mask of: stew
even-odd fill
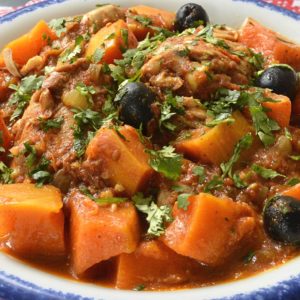
[[[281,264],[299,254],[300,234],[300,106],[300,46],[249,17],[239,29],[211,23],[205,9],[197,4],[187,3],[175,13],[141,5],[125,8],[114,5],[103,5],[83,15],[55,19],[49,22],[39,21],[31,31],[4,46],[0,55],[0,245],[1,249],[40,268],[79,280],[96,282],[120,289],[155,290],[205,286],[246,277]]]

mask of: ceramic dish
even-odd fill
[[[289,299],[300,299],[300,257],[289,261],[284,265],[249,278],[221,284],[211,287],[164,292],[146,292],[122,291],[107,288],[58,277],[30,267],[7,255],[0,253],[0,299],[82,299],[121,300],[155,299],[159,300],[184,299],[194,300],[203,299]],[[300,23],[300,14],[275,6],[267,1],[243,0],[200,0],[201,4],[205,7],[213,23],[226,24],[237,28],[246,17],[250,16],[260,21],[264,24],[300,43],[299,27]],[[59,17],[77,14],[91,10],[100,1],[88,0],[46,0],[14,11],[0,18],[0,48],[9,41],[31,28],[41,18],[48,20]],[[112,0],[108,2],[119,4],[126,7],[138,4],[151,5],[174,11],[187,2],[184,0],[166,0],[159,3],[153,0],[142,0],[138,1],[126,0]],[[300,2],[294,1],[295,5]]]

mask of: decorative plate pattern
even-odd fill
[[[0,270],[0,300],[31,300],[35,299],[48,300],[76,300],[99,299],[104,300],[121,299],[120,294],[115,298],[104,296],[99,292],[98,296],[91,298],[78,295],[76,290],[72,293],[60,292],[64,290],[63,286],[57,286],[57,290],[42,287],[32,283],[26,275],[17,277],[6,272],[10,273],[10,268],[4,271]],[[233,296],[225,297],[220,294],[213,299],[226,300],[300,300],[300,274],[289,278],[288,280],[283,280],[277,284],[271,283],[274,285],[261,288],[257,288],[250,291],[236,294],[232,293]],[[267,9],[276,11],[280,13],[296,20],[300,20],[300,0],[231,0],[238,2],[248,2]],[[25,6],[0,8],[0,24],[11,21],[19,16],[35,10],[39,8],[46,7],[52,4],[63,2],[67,0],[34,0],[28,2]],[[169,292],[164,295],[159,297],[157,293],[147,293],[139,294],[141,298],[146,300],[154,298],[158,300],[181,299],[196,299],[197,291],[193,293],[185,290],[186,294],[180,293],[171,297]],[[139,299],[133,294],[128,294],[122,299]],[[110,2],[103,0],[98,0],[99,3]],[[196,2],[201,2],[201,0],[193,0]],[[192,298],[188,297],[192,294]]]

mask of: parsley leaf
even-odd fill
[[[96,64],[100,62],[102,59],[104,55],[105,51],[104,49],[98,48],[97,48],[94,53],[92,57],[92,62]]]
[[[166,97],[165,101],[162,103],[161,108],[161,115],[159,121],[159,126],[162,127],[162,126],[171,131],[173,131],[176,129],[176,125],[170,122],[170,120],[173,116],[178,114],[182,115],[185,111],[182,104],[183,100],[183,98],[179,96],[174,96],[169,92]]]
[[[284,130],[285,130],[285,137],[287,137],[291,142],[292,140],[292,135],[288,128],[286,126]]]
[[[205,124],[208,126],[214,126],[222,122],[233,122],[231,115],[235,110],[240,110],[246,106],[249,106],[249,109],[256,132],[256,133],[265,146],[268,146],[274,143],[275,139],[273,132],[281,129],[277,122],[269,118],[266,113],[266,109],[261,105],[261,102],[270,101],[275,101],[263,95],[263,91],[259,89],[253,92],[241,91],[232,91],[222,88],[218,90],[214,101],[211,101],[205,104],[209,115],[214,117],[214,120]]]
[[[13,170],[5,165],[1,160],[0,163],[0,182],[6,184],[12,183],[13,181],[11,177],[11,175],[13,172]]]
[[[131,15],[130,17],[134,19],[134,20],[147,27],[148,26],[152,24],[152,20],[149,18],[144,16],[138,15]]]
[[[271,169],[265,168],[259,165],[255,164],[254,163],[251,167],[252,170],[263,178],[266,179],[273,179],[277,177],[286,177],[286,176],[275,171]]]
[[[295,177],[296,178],[292,178],[287,181],[286,184],[290,186],[293,186],[299,183],[300,183],[300,179]]]
[[[205,181],[206,171],[205,173],[205,168],[202,166],[198,166],[194,167],[192,171],[193,171],[193,174],[199,177],[198,182],[200,184],[201,184]]]
[[[177,204],[178,208],[180,208],[184,210],[187,210],[189,205],[190,205],[190,203],[188,199],[191,195],[192,194],[184,193],[182,194],[180,194],[177,198]]]
[[[257,70],[259,70],[263,69],[264,61],[264,55],[263,57],[262,53],[258,53],[252,52],[254,51],[249,48],[248,49],[250,52],[252,56],[252,57],[248,59],[248,62],[252,64]]]
[[[101,117],[99,113],[95,111],[89,110],[91,109],[81,110],[73,109],[74,114],[73,117],[76,123],[73,134],[74,136],[74,148],[78,157],[82,157],[85,152],[86,147],[89,142],[92,139],[94,132],[100,128],[102,123]]]
[[[135,291],[143,291],[145,289],[145,285],[141,284],[139,285],[138,285],[132,289]]]
[[[67,30],[65,24],[66,26],[66,19],[64,18],[57,18],[59,19],[54,19],[49,22],[49,24],[50,28],[54,30],[57,36],[57,37],[61,37],[62,33],[65,33]]]
[[[122,203],[128,201],[128,198],[122,197],[107,197],[103,198],[98,198],[93,200],[97,203],[97,204],[101,206],[110,204],[114,204],[115,202],[115,204]]]
[[[231,48],[229,46],[224,40],[216,38],[213,34],[213,30],[214,26],[210,24],[207,25],[207,26],[200,31],[197,35],[197,36],[202,38],[203,39],[208,43],[212,44],[216,46],[221,47],[227,50]]]
[[[292,160],[296,161],[300,161],[300,155],[291,155],[289,156]]]
[[[143,194],[138,193],[132,197],[133,202],[134,202],[137,209],[148,216],[146,219],[149,223],[149,227],[147,232],[149,235],[158,237],[164,233],[165,229],[164,222],[172,222],[171,209],[169,206],[165,205],[159,207],[153,200],[153,198],[151,197],[144,198]]]
[[[34,168],[32,170],[29,174],[30,177],[36,181],[36,185],[40,188],[43,184],[48,183],[51,181],[52,177],[51,173],[48,170],[49,164],[50,166],[50,161],[44,156],[42,156],[40,160],[38,165]]]
[[[75,88],[79,93],[85,97],[90,105],[91,105],[95,104],[93,102],[92,94],[93,96],[96,92],[95,88],[92,86],[88,86],[82,82],[81,82],[77,84]]]
[[[157,151],[153,150],[148,150],[147,148],[146,152],[150,154],[150,166],[156,171],[160,173],[167,178],[171,180],[176,180],[179,178],[181,171],[182,159],[182,155],[176,153],[174,147],[170,146],[164,146],[162,149]]]
[[[61,62],[66,63],[64,62],[68,62],[72,63],[76,61],[78,55],[81,53],[84,39],[85,38],[81,35],[80,35],[76,37],[74,46],[65,50],[62,54],[60,58],[59,58]]]
[[[41,88],[44,77],[42,76],[37,77],[36,75],[29,75],[31,76],[24,77],[21,81],[19,85],[17,86],[13,84],[12,84],[8,87],[16,91],[15,92],[10,98],[8,102],[9,105],[16,105],[16,108],[10,119],[11,122],[20,117],[23,113],[28,104],[33,93],[35,91]]]
[[[235,163],[237,163],[240,157],[241,152],[247,149],[252,145],[253,139],[252,135],[251,133],[247,133],[243,138],[239,140],[234,149],[233,155],[232,156],[229,160],[228,162],[220,164],[222,165],[220,166],[223,173],[222,177],[223,179],[227,176],[228,176],[233,179],[233,175],[232,170]]]
[[[123,59],[114,61],[115,65],[110,66],[111,71],[111,75],[115,81],[117,81],[119,85],[126,80],[129,79],[132,81],[138,80],[140,76],[140,70],[143,65],[146,58],[148,54],[152,53],[158,46],[160,42],[166,39],[163,33],[157,35],[152,37],[147,36],[143,41],[139,42],[137,48],[133,49],[128,49],[123,55]],[[130,70],[130,77],[129,77],[126,70]]]
[[[25,157],[25,161],[26,165],[28,168],[32,168],[36,162],[37,160],[37,152],[34,146],[31,145],[27,142],[24,143],[24,148],[22,152],[22,153]]]
[[[211,192],[213,190],[221,188],[223,184],[223,179],[220,177],[216,175],[214,175],[211,181],[208,182],[204,189],[204,192]]]
[[[64,120],[62,116],[54,119],[50,119],[48,120],[41,117],[38,118],[39,122],[39,127],[45,132],[47,132],[52,129],[57,129],[61,128],[62,123],[63,125]]]

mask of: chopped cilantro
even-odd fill
[[[159,121],[160,128],[161,127],[163,127],[171,131],[173,131],[176,129],[176,125],[170,122],[171,118],[175,115],[180,114],[180,115],[184,114],[185,111],[182,105],[183,99],[182,97],[178,96],[173,96],[172,93],[168,93],[164,102],[162,103],[161,108],[161,115]]]
[[[135,291],[143,291],[145,288],[146,287],[142,284],[138,285],[132,289]]]
[[[131,15],[131,18],[135,19],[134,20],[147,27],[148,26],[152,24],[152,20],[149,18],[144,16],[138,15]]]
[[[269,146],[275,142],[275,138],[272,132],[280,130],[280,127],[277,122],[271,119],[267,116],[265,108],[261,104],[262,102],[269,101],[275,101],[263,95],[263,91],[259,89],[253,92],[241,91],[232,91],[222,88],[217,91],[217,93],[214,101],[211,101],[204,104],[208,110],[208,114],[214,118],[212,121],[205,124],[208,126],[214,126],[222,122],[233,122],[231,115],[235,110],[240,110],[246,106],[248,106],[256,132],[256,133],[265,146]]]
[[[300,178],[295,178],[297,177],[293,178],[292,178],[287,181],[286,184],[290,186],[293,186],[299,183],[300,183]]]
[[[81,110],[73,109],[74,114],[73,117],[76,123],[74,127],[74,148],[78,157],[82,157],[85,152],[86,147],[89,142],[93,136],[95,131],[101,127],[101,117],[99,113],[95,111],[89,110],[91,109]]]
[[[38,164],[29,172],[29,176],[36,181],[36,185],[40,188],[43,184],[48,183],[51,181],[52,177],[51,173],[48,170],[49,164],[50,166],[50,161],[44,156],[42,156]]]
[[[78,55],[81,53],[82,49],[82,43],[83,45],[84,37],[81,35],[80,35],[75,38],[75,45],[72,47],[65,50],[60,58],[60,59],[63,63],[67,62],[74,63],[76,60]]]
[[[277,177],[286,177],[286,176],[275,171],[271,169],[265,168],[259,165],[255,164],[254,163],[251,167],[252,170],[263,178],[266,179],[273,179]]]
[[[146,152],[150,154],[150,166],[156,171],[160,173],[167,178],[171,180],[176,180],[179,178],[181,171],[182,159],[182,155],[176,153],[174,147],[170,146],[164,146],[162,149],[157,151],[153,150],[146,150]]]
[[[82,82],[78,83],[75,88],[78,92],[86,98],[89,104],[91,105],[95,104],[93,102],[92,94],[93,96],[96,92],[95,88],[92,86],[88,86]]]
[[[208,182],[204,189],[204,192],[210,192],[216,189],[218,189],[222,187],[223,183],[223,179],[220,177],[216,175],[214,175],[211,181]]]
[[[12,183],[13,181],[11,177],[11,175],[13,172],[13,170],[7,166],[1,161],[0,162],[0,182],[6,184]]]
[[[126,49],[128,48],[128,30],[123,28],[121,30],[121,37]]]
[[[138,193],[132,197],[133,202],[134,202],[137,209],[148,216],[146,219],[149,223],[149,227],[147,232],[150,236],[154,236],[158,237],[164,233],[165,227],[164,222],[172,222],[171,209],[168,205],[159,206],[154,202],[152,197],[145,198],[142,193]]]
[[[291,142],[292,140],[292,135],[288,128],[286,126],[284,130],[285,132],[285,137],[289,139]]]
[[[264,61],[264,57],[261,53],[257,53],[253,52],[249,47],[250,54],[251,52],[252,57],[248,59],[248,62],[252,64],[257,70],[259,70],[263,69]]]
[[[300,155],[291,155],[289,156],[292,160],[296,161],[300,161]]]
[[[57,37],[61,37],[62,33],[65,33],[67,31],[66,26],[66,19],[64,18],[57,18],[59,19],[54,19],[49,22],[49,26],[54,30],[57,36]]]
[[[181,57],[185,57],[189,55],[190,51],[186,46],[184,49],[180,50],[177,51],[177,54]]]
[[[31,145],[27,142],[24,143],[24,148],[22,152],[22,153],[25,157],[25,163],[28,168],[32,168],[36,162],[37,160],[37,152],[34,146]]]
[[[209,24],[201,30],[197,35],[197,36],[202,38],[202,39],[208,43],[212,44],[216,46],[221,47],[228,50],[229,49],[230,49],[229,45],[223,40],[221,39],[215,38],[213,34],[213,30],[214,26],[210,24]]]
[[[10,119],[11,122],[20,117],[23,113],[28,104],[33,93],[35,91],[41,88],[44,78],[43,76],[29,75],[31,76],[25,77],[21,80],[21,83],[17,86],[13,84],[10,85],[9,88],[15,90],[15,92],[10,98],[8,102],[9,105],[16,105],[16,108]]]
[[[175,185],[177,186],[172,186],[172,190],[179,193],[189,193],[191,191],[191,187],[190,186],[182,185]]]
[[[101,61],[103,57],[105,52],[104,50],[105,49],[97,48],[94,53],[92,57],[92,62],[96,64],[100,62]]]
[[[251,263],[255,257],[255,253],[254,251],[250,251],[243,259],[244,263],[247,264]]]
[[[101,206],[102,205],[114,204],[115,202],[115,204],[122,203],[128,201],[128,198],[122,197],[107,197],[103,198],[98,198],[94,199],[94,200],[97,204]]]
[[[62,123],[63,125],[64,120],[62,116],[54,119],[49,119],[49,120],[41,118],[41,117],[38,118],[39,122],[39,127],[45,132],[47,132],[52,129],[57,129],[61,128]]]
[[[203,166],[197,166],[192,169],[194,170],[192,170],[194,175],[198,176],[198,183],[201,184],[205,181],[206,174],[205,169]]]
[[[243,151],[247,149],[252,145],[253,139],[252,135],[251,133],[247,133],[243,138],[239,140],[234,149],[233,155],[232,156],[229,160],[228,162],[220,164],[222,165],[220,166],[223,173],[222,177],[223,179],[227,176],[230,176],[228,177],[233,178],[233,168],[234,166],[238,161],[242,152]]]
[[[177,198],[177,204],[178,208],[180,208],[184,210],[187,210],[189,205],[190,205],[190,203],[188,199],[191,195],[192,194],[184,193],[182,194],[180,194]]]

